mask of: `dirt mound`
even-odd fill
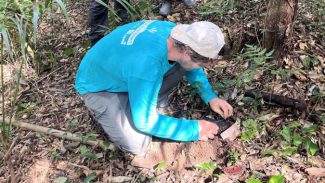
[[[156,165],[163,162],[167,163],[170,169],[175,169],[180,170],[186,168],[192,167],[198,164],[203,163],[207,163],[212,161],[221,162],[225,159],[225,154],[229,148],[228,146],[223,143],[220,138],[215,138],[214,140],[194,142],[187,143],[165,142],[152,142],[150,149],[145,156],[137,156],[133,159],[132,164],[134,166],[143,167],[152,169]]]

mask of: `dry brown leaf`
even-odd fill
[[[113,177],[111,178],[111,182],[115,183],[130,182],[132,179],[132,177],[122,176],[115,176],[117,177]]]
[[[325,167],[325,161],[320,157],[316,156],[312,156],[308,158],[308,161],[313,164],[313,166],[321,167]]]
[[[293,73],[293,74],[298,80],[302,81],[306,81],[307,79],[307,78],[302,72],[298,71],[296,72]]]
[[[262,170],[270,164],[274,162],[274,160],[272,156],[267,157],[262,158],[254,157],[250,157],[246,158],[249,160],[250,165],[250,169],[253,170]]]
[[[35,183],[44,182],[48,182],[47,175],[49,173],[51,164],[51,161],[46,159],[40,159],[42,160],[37,160],[31,167],[29,170],[28,175],[28,182]]]
[[[303,50],[306,48],[306,44],[302,42],[299,43],[299,48]]]
[[[311,167],[313,168],[308,168],[304,170],[310,175],[320,177],[325,177],[325,168],[315,168]]]
[[[296,171],[293,169],[285,165],[284,165],[281,170],[281,174],[284,175],[287,182],[303,182],[304,177]]]

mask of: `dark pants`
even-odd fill
[[[89,12],[89,19],[90,31],[89,35],[91,42],[92,47],[97,41],[101,39],[104,35],[106,27],[108,27],[108,9],[104,6],[94,0],[91,0],[91,2]],[[123,22],[125,23],[127,19],[127,12],[125,8],[119,3],[116,1],[114,1],[114,9],[117,13],[117,14],[122,20],[122,24]],[[104,3],[109,5],[107,0],[102,0]]]
[[[103,92],[89,93],[81,96],[82,97],[88,109],[93,113],[96,120],[102,127],[109,138],[114,144],[122,150],[128,152],[139,155],[143,155],[146,151],[150,144],[152,139],[150,135],[144,134],[136,129],[133,122],[129,101],[128,93],[124,92],[118,93],[113,93],[106,91],[101,91]],[[185,70],[181,68],[179,64],[176,64],[173,68],[164,75],[163,83],[158,96],[158,101],[162,101],[168,98],[167,97],[177,85],[182,78],[185,73]]]

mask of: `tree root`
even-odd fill
[[[307,111],[307,108],[308,106],[306,102],[307,101],[295,99],[283,96],[270,93],[252,90],[247,90],[249,91],[245,91],[245,96],[255,98],[261,98],[265,101],[267,102],[274,103],[281,106],[286,107],[294,108],[299,110],[300,111]]]

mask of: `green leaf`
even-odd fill
[[[301,143],[302,145],[302,137],[299,135],[295,133],[294,133],[293,137],[293,141],[294,145],[299,146]]]
[[[89,174],[84,181],[84,183],[91,183],[93,179],[94,180],[96,177],[96,173],[94,172],[90,174]]]
[[[54,0],[59,6],[61,10],[65,16],[68,21],[69,19],[67,12],[67,11],[63,2],[61,1],[63,0]]]
[[[250,178],[245,182],[248,183],[262,183],[261,180],[252,178]]]
[[[287,126],[290,128],[295,128],[301,126],[300,122],[296,120],[294,121],[290,124]]]
[[[32,20],[33,24],[33,32],[34,42],[36,45],[37,31],[38,26],[39,12],[39,7],[37,2],[35,2],[33,6],[33,22]]]
[[[282,152],[282,156],[286,156],[290,155],[295,152],[296,152],[298,148],[294,146],[292,146],[287,148]]]
[[[108,141],[104,141],[103,144],[104,151],[107,151],[109,149],[110,143]]]
[[[155,169],[158,170],[160,170],[168,166],[168,163],[166,162],[163,162],[159,163]]]
[[[81,145],[79,148],[81,154],[86,154],[84,153],[88,152],[88,148],[84,145]]]
[[[278,150],[274,149],[268,149],[270,150],[266,150],[262,152],[260,152],[264,155],[272,155]]]
[[[243,130],[241,138],[244,141],[251,140],[255,135],[257,132],[257,125],[256,121],[252,119],[249,119],[243,122]]]
[[[97,155],[93,153],[85,152],[87,153],[83,153],[82,156],[86,158],[93,159],[97,159]]]
[[[199,169],[200,170],[211,170],[215,169],[217,165],[216,162],[212,162],[210,163],[203,163],[196,165],[195,164],[195,168]]]
[[[284,176],[282,175],[275,175],[273,176],[269,179],[269,183],[284,183]]]
[[[275,50],[272,50],[264,55],[267,57],[271,57],[273,54]]]
[[[68,48],[64,50],[64,55],[68,56],[66,57],[70,57],[74,56],[74,48]]]
[[[309,148],[309,152],[313,157],[315,155],[318,150],[318,148],[316,144],[312,142],[311,141]]]
[[[310,126],[303,128],[302,129],[303,134],[307,134],[306,135],[310,134],[314,134],[316,131],[318,127],[317,125],[310,125]]]
[[[282,135],[287,142],[291,142],[291,129],[288,127],[284,127],[282,131]]]
[[[54,181],[54,183],[66,183],[70,182],[67,177],[61,177],[63,176],[56,178]]]
[[[7,52],[8,52],[11,59],[12,61],[13,59],[13,52],[11,48],[9,39],[8,35],[7,30],[6,28],[2,28],[1,31],[4,43],[5,43]]]

